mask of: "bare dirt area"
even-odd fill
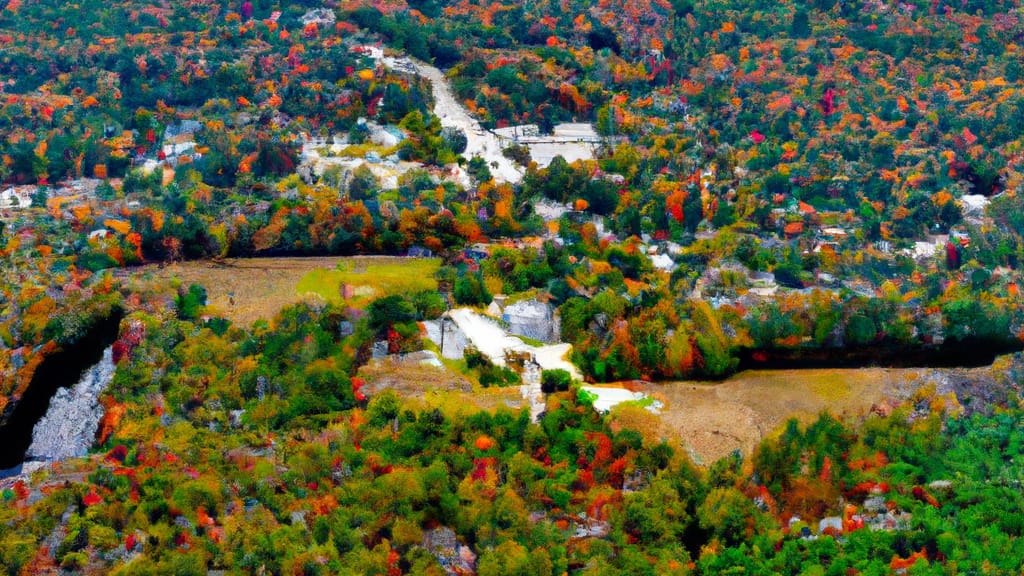
[[[451,370],[422,363],[413,359],[403,359],[396,356],[390,356],[382,359],[374,359],[359,369],[358,376],[366,381],[366,393],[371,397],[387,389],[392,389],[404,396],[421,396],[430,391],[449,392],[472,392],[472,382]]]
[[[703,463],[708,464],[738,449],[748,456],[759,441],[777,431],[791,417],[808,423],[824,410],[836,416],[856,418],[867,415],[873,405],[884,404],[897,395],[897,391],[921,383],[920,369],[849,369],[745,371],[721,383],[695,382],[652,383],[644,385],[643,390],[666,403],[660,415],[662,436],[678,439]]]
[[[148,266],[132,270],[131,275],[144,280],[148,276],[162,284],[177,278],[185,287],[196,282],[206,288],[208,299],[207,313],[224,317],[245,327],[257,320],[270,320],[284,307],[311,298],[357,307],[364,305],[376,297],[436,288],[433,274],[439,266],[439,260],[388,256],[354,256],[350,257],[291,257],[228,259],[217,261],[198,261],[178,262],[161,267]],[[339,291],[343,284],[350,284],[353,290],[352,298],[346,301]]]
[[[335,269],[338,263],[348,259],[337,257],[312,257],[308,258],[271,258],[229,259],[221,261],[194,261],[175,263],[162,267],[150,266],[140,269],[137,273],[151,273],[158,279],[178,278],[186,286],[192,283],[201,284],[207,290],[209,309],[213,313],[224,316],[234,323],[246,326],[259,319],[269,320],[281,309],[302,300],[305,296],[295,291],[299,281],[307,272],[318,269]]]
[[[408,358],[391,357],[372,361],[359,369],[358,376],[366,382],[365,391],[371,398],[387,389],[392,389],[406,400],[418,405],[422,409],[438,408],[448,416],[453,417],[469,414],[479,410],[494,411],[502,407],[518,410],[524,403],[518,386],[474,390],[473,384],[465,377],[446,367],[437,367],[419,362],[413,354]]]

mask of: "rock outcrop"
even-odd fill
[[[115,368],[112,358],[112,348],[108,347],[99,363],[84,373],[80,381],[70,388],[60,388],[52,399],[48,411],[34,428],[31,443],[26,454],[26,460],[55,461],[84,456],[95,441],[97,426],[104,413],[104,407],[97,401],[114,376]]]
[[[513,303],[505,307],[502,312],[502,317],[508,324],[508,331],[512,334],[518,335],[549,343],[556,342],[559,336],[559,331],[554,313],[554,306],[534,299]]]

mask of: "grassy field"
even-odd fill
[[[434,275],[440,267],[440,259],[423,259],[376,257],[354,257],[340,260],[333,269],[318,268],[308,271],[298,282],[295,291],[300,294],[312,293],[318,295],[328,301],[338,303],[343,301],[341,289],[342,285],[351,285],[355,296],[346,302],[353,307],[363,307],[375,298],[395,294],[407,294],[419,291],[438,289]]]
[[[270,258],[232,259],[221,261],[196,261],[176,263],[160,268],[151,265],[141,269],[135,274],[152,275],[156,281],[167,282],[177,279],[186,286],[192,283],[202,284],[207,290],[210,313],[222,315],[237,324],[247,326],[259,319],[269,320],[281,309],[311,296],[338,303],[342,302],[340,287],[343,283],[354,285],[356,296],[347,303],[356,307],[364,306],[374,297],[403,292],[437,288],[433,275],[440,265],[438,259],[414,259],[390,257],[313,257],[309,258]]]
[[[803,422],[810,422],[826,409],[836,416],[858,417],[867,414],[873,404],[882,404],[893,397],[894,385],[919,378],[922,371],[918,369],[864,368],[858,369],[779,370],[745,371],[721,383],[679,382],[647,384],[643,390],[663,400],[667,405],[660,418],[661,435],[681,440],[705,464],[739,449],[748,456],[759,440],[778,432],[789,418],[794,417]]]

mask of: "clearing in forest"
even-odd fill
[[[162,268],[150,265],[141,269],[135,275],[152,275],[153,279],[163,283],[176,278],[185,286],[196,282],[207,290],[209,312],[246,327],[256,320],[270,320],[284,307],[299,302],[313,294],[331,302],[342,303],[346,283],[353,296],[347,305],[361,307],[376,297],[416,290],[437,289],[434,274],[440,265],[440,260],[373,256],[352,257],[298,257],[229,259],[221,261],[194,261],[173,263]]]
[[[361,308],[373,300],[381,297],[398,294],[410,294],[421,291],[436,290],[438,286],[435,274],[440,267],[441,261],[436,258],[374,257],[356,257],[340,259],[334,268],[317,268],[309,271],[299,280],[295,290],[299,294],[314,293],[330,302]]]
[[[838,416],[858,417],[867,414],[873,405],[883,404],[892,399],[899,384],[918,379],[922,369],[862,368],[855,369],[766,370],[744,371],[719,383],[697,382],[673,382],[646,384],[641,389],[665,401],[665,406],[660,415],[660,428],[663,435],[680,439],[705,463],[709,463],[739,448],[747,457],[760,440],[779,431],[788,419],[794,417],[804,423],[812,422],[823,410]]]

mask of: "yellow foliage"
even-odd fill
[[[731,61],[728,56],[724,54],[719,53],[712,56],[710,62],[712,68],[716,71],[720,72],[724,71],[732,65]]]
[[[124,235],[131,231],[131,226],[130,222],[120,220],[110,219],[106,219],[103,223],[105,227],[109,228],[120,234]]]
[[[68,199],[61,197],[54,197],[52,198],[48,198],[46,203],[47,209],[51,216],[57,219],[60,219],[60,215],[64,205]]]
[[[949,202],[953,200],[953,196],[949,192],[945,190],[941,190],[930,197],[932,201],[937,207],[941,207],[945,205]]]

